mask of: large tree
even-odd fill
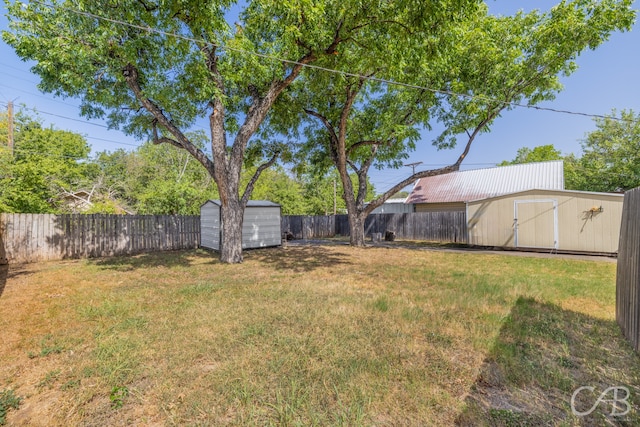
[[[551,143],[546,145],[537,146],[533,148],[525,147],[518,148],[515,159],[509,161],[505,160],[498,164],[498,166],[504,166],[509,165],[529,163],[550,161],[559,160],[563,160],[563,156],[560,150],[556,149]]]
[[[85,180],[90,172],[89,158],[90,148],[86,140],[80,135],[69,131],[59,130],[52,127],[44,127],[38,117],[26,114],[20,110],[14,117],[14,144],[12,152],[7,147],[7,135],[1,131],[6,128],[7,116],[0,117],[0,211],[22,213],[56,213],[64,210],[64,205],[59,196]]]
[[[223,262],[242,262],[242,220],[244,208],[262,171],[273,164],[281,150],[263,124],[282,92],[297,78],[304,67],[328,56],[338,56],[342,46],[356,43],[360,35],[374,34],[387,39],[387,18],[424,10],[420,15],[426,15],[442,2],[334,0],[285,2],[278,0],[258,0],[242,2],[232,8],[233,0],[184,1],[117,0],[106,3],[90,1],[11,2],[6,0],[10,30],[2,35],[23,59],[37,61],[32,70],[41,78],[40,89],[58,95],[80,98],[81,110],[87,118],[106,118],[109,124],[141,137],[153,132],[155,142],[173,145],[187,151],[203,165],[216,182],[220,194],[223,238],[220,256]],[[187,132],[199,118],[206,118],[209,126],[210,150],[202,150],[188,138]],[[254,176],[241,189],[241,170],[248,154],[264,156],[265,161],[256,167]],[[238,21],[230,26],[224,18],[240,9]],[[253,138],[260,130],[262,138]]]
[[[613,31],[629,29],[635,16],[629,0],[612,0],[596,1],[577,0],[560,3],[548,12],[519,13],[514,16],[490,16],[483,5],[475,13],[431,15],[433,33],[416,37],[409,17],[396,17],[393,27],[403,42],[383,55],[368,57],[362,49],[371,45],[383,48],[385,40],[376,39],[350,45],[339,54],[348,58],[350,74],[329,74],[316,70],[308,72],[296,84],[292,102],[297,102],[307,141],[302,148],[317,166],[328,166],[331,162],[340,172],[350,221],[351,241],[353,245],[364,245],[364,220],[369,213],[395,193],[418,178],[456,171],[468,153],[472,143],[480,133],[489,131],[489,127],[501,113],[517,104],[533,105],[553,98],[560,89],[559,76],[567,76],[577,68],[573,60],[586,48],[593,49],[606,40]],[[399,167],[420,137],[420,131],[437,121],[445,130],[431,141],[437,148],[454,148],[461,135],[465,144],[456,162],[446,167],[416,173],[398,183],[369,204],[364,204],[367,174],[371,167]],[[383,84],[380,79],[402,80],[412,87]],[[357,185],[352,187],[348,177],[351,170],[359,177]],[[337,68],[341,65],[334,58],[325,58],[328,67]]]
[[[614,192],[625,191],[640,186],[640,115],[631,110],[623,110],[618,114],[615,110],[608,118],[595,118],[596,130],[589,132],[582,142],[583,154],[578,163],[579,169],[577,189],[591,191]]]

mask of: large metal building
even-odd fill
[[[418,179],[405,203],[409,204],[415,204],[415,212],[447,212],[451,211],[464,212],[466,208],[466,202],[537,188],[541,189],[564,190],[564,183],[563,160],[511,165],[489,168],[468,170]]]
[[[467,202],[467,219],[469,243],[473,245],[493,247],[554,250],[559,251],[612,254],[617,253],[621,224],[624,195],[620,194],[586,192],[563,190],[541,190],[535,189]]]
[[[281,205],[268,201],[249,201],[244,212],[242,234],[242,249],[282,246],[281,217]],[[217,250],[220,250],[222,230],[221,212],[220,208],[221,204],[219,200],[210,200],[201,205],[201,247]]]

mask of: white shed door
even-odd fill
[[[515,228],[515,246],[526,248],[541,248],[558,249],[558,231],[557,200],[519,200],[514,202]]]

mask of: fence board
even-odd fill
[[[427,212],[423,213],[398,213],[369,215],[365,222],[365,235],[371,235],[371,233],[384,233],[388,231],[394,231],[397,237],[405,239],[464,243],[468,243],[466,217],[465,212]],[[334,216],[282,216],[282,230],[292,233],[295,239],[308,239],[333,237],[337,235],[346,236],[350,235],[347,215],[338,215]]]
[[[71,258],[122,255],[150,251],[197,248],[199,244],[200,224],[199,216],[148,216],[92,215],[10,214],[0,214],[0,263],[22,263]]]
[[[616,284],[616,319],[623,333],[636,351],[640,351],[640,187],[625,193],[622,217],[618,254]]]

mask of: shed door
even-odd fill
[[[515,232],[515,247],[558,249],[558,233],[557,200],[519,200],[514,202],[514,210],[515,218],[514,222]]]

